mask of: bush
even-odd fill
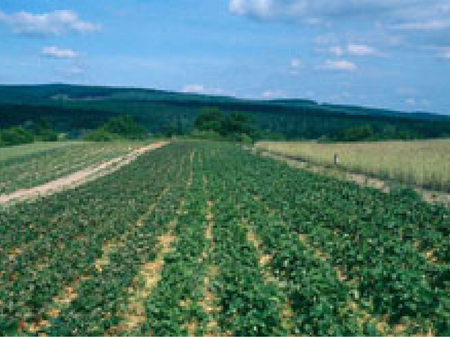
[[[116,135],[123,138],[132,140],[133,139],[144,139],[148,137],[148,133],[147,130],[138,124],[133,117],[129,116],[120,116],[111,119],[105,124],[100,128],[107,132]]]
[[[86,134],[85,139],[91,141],[99,142],[103,142],[112,141],[120,139],[117,135],[113,134],[102,129],[98,129],[89,132]]]
[[[235,112],[229,115],[226,115],[216,108],[204,108],[194,123],[195,130],[192,135],[196,137],[211,139],[222,139],[241,142],[251,143],[261,135],[261,132],[250,115]]]
[[[4,146],[8,146],[24,144],[31,143],[34,141],[34,135],[31,133],[25,130],[21,127],[15,126],[17,127],[12,127],[8,129],[2,130],[0,136],[0,145]]]
[[[57,141],[58,139],[58,135],[51,125],[51,124],[44,120],[39,120],[31,129],[35,136],[35,140],[42,141]]]
[[[194,130],[191,135],[192,137],[200,139],[215,140],[224,140],[224,139],[218,132],[211,130],[202,131],[198,130]]]
[[[110,141],[122,139],[133,140],[140,140],[144,139],[148,137],[148,133],[145,128],[137,124],[135,120],[130,116],[120,116],[111,119],[106,123],[98,128],[87,133],[85,139],[92,141]]]

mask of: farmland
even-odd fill
[[[237,145],[209,142],[177,141],[145,154],[113,173],[75,188],[28,203],[19,203],[0,211],[0,334],[97,335],[415,335],[419,334],[450,335],[450,211],[446,208],[425,203],[407,194],[390,194],[292,168],[269,158],[261,157]]]
[[[47,143],[15,146],[1,150],[0,159],[0,194],[8,194],[20,189],[24,189],[31,188],[70,174],[124,155],[144,145],[140,143],[115,142],[102,144],[100,143],[78,142],[59,142],[57,143]]]
[[[396,141],[374,142],[346,143],[289,142],[262,142],[258,144],[259,148],[267,150],[273,153],[295,157],[316,164],[329,166],[334,164],[334,155],[337,154],[339,158],[339,167],[355,172],[367,174],[385,179],[395,180],[405,183],[438,190],[450,191],[450,140],[446,139],[438,140],[414,141]]]

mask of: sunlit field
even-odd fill
[[[365,173],[388,179],[396,180],[429,188],[450,191],[450,139],[442,140],[416,141],[397,141],[352,143],[320,144],[316,142],[261,142],[256,146],[275,153],[297,157],[307,161],[323,165],[334,165],[334,155],[338,155],[340,166],[353,171]]]
[[[64,142],[41,142],[29,144],[13,146],[0,148],[0,162],[5,161],[10,159],[27,155],[35,154],[40,152],[73,145],[79,144],[83,144],[85,142],[79,142],[68,141]]]

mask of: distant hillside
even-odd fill
[[[126,114],[132,115],[151,132],[157,133],[169,128],[176,129],[178,133],[185,133],[190,130],[194,120],[203,107],[216,107],[227,113],[238,111],[251,114],[264,131],[281,134],[287,138],[309,139],[326,138],[335,139],[347,131],[369,126],[375,135],[382,135],[386,138],[433,138],[450,136],[450,117],[425,113],[406,113],[382,109],[375,109],[362,107],[321,104],[311,100],[281,100],[263,101],[238,99],[234,98],[181,93],[147,89],[80,86],[57,84],[47,85],[17,86],[0,86],[0,128],[21,124],[40,119],[47,119],[62,131],[76,131],[95,128],[113,116]]]

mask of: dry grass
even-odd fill
[[[339,166],[352,171],[373,175],[386,179],[390,179],[434,189],[450,191],[450,138],[440,140],[408,141],[365,142],[357,143],[340,143],[320,144],[316,142],[260,142],[257,147],[279,154],[297,157],[321,165],[333,165],[335,153],[339,158]]]

